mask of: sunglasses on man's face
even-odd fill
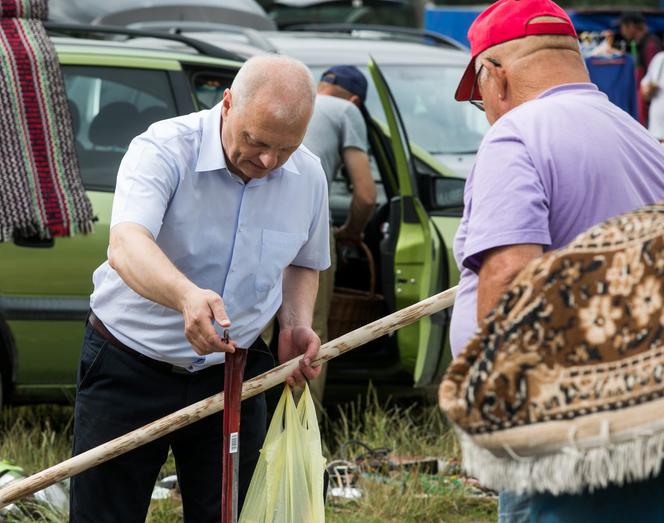
[[[484,101],[481,99],[473,99],[476,93],[480,94],[478,83],[484,64],[482,63],[476,73],[475,77],[475,81],[471,90],[469,100],[470,104],[484,112],[485,110],[484,105]],[[484,58],[492,64],[497,67],[501,67],[501,64],[496,60],[492,58]]]

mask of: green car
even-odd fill
[[[74,395],[76,371],[92,285],[92,273],[106,258],[113,193],[117,169],[131,138],[145,130],[152,122],[214,106],[242,63],[197,54],[140,48],[137,43],[56,37],[54,41],[64,75],[81,172],[97,221],[92,235],[43,241],[24,241],[0,244],[0,354],[1,402],[10,403],[71,401]],[[399,309],[453,285],[459,278],[451,253],[452,239],[462,211],[463,179],[452,176],[432,157],[414,146],[412,153],[388,88],[376,64],[368,64],[388,121],[369,123],[372,157],[386,197],[366,231],[380,274],[376,291],[384,296],[388,311]],[[406,328],[332,362],[328,374],[328,399],[372,380],[382,390],[404,392],[437,384],[449,358],[447,343],[448,314],[443,314]]]

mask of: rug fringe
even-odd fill
[[[483,486],[497,490],[507,490],[519,493],[548,492],[556,495],[565,493],[576,494],[586,490],[592,491],[606,487],[610,484],[622,485],[626,483],[644,480],[659,474],[664,456],[664,432],[644,435],[631,440],[591,449],[580,449],[571,445],[563,448],[559,453],[535,457],[519,457],[513,450],[505,449],[512,457],[499,457],[474,443],[471,436],[457,428],[457,432],[463,455],[463,466],[468,474],[478,479]]]

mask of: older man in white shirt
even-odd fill
[[[108,260],[95,271],[90,316],[82,350],[75,415],[74,450],[77,454],[223,389],[223,354],[241,346],[249,349],[245,379],[271,368],[274,361],[258,335],[279,308],[279,357],[282,362],[304,353],[303,363],[288,380],[292,383],[315,378],[320,370],[309,366],[321,343],[310,327],[319,271],[329,266],[327,183],[318,159],[301,145],[312,110],[315,90],[306,66],[289,58],[272,56],[252,58],[242,68],[221,103],[210,110],[158,122],[132,141],[119,170],[113,209]],[[155,479],[171,447],[175,458],[186,521],[218,521],[220,516],[222,440],[220,414],[200,421],[73,478],[71,492],[71,521],[122,522],[144,521]],[[264,395],[242,402],[240,500],[241,505],[265,435],[266,411]],[[222,328],[230,328],[232,341],[226,344],[220,335]]]

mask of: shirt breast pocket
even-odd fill
[[[260,266],[256,275],[256,290],[260,292],[265,292],[273,288],[276,284],[281,282],[283,270],[295,259],[307,237],[305,233],[289,232],[285,232],[268,229],[262,229],[261,249],[260,258]]]

